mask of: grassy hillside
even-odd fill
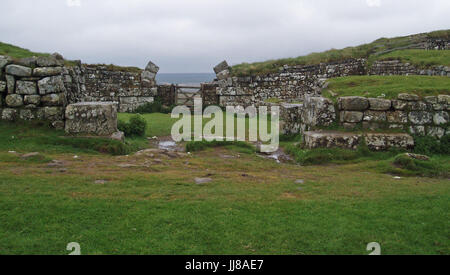
[[[384,95],[389,99],[395,99],[401,93],[413,93],[423,97],[442,94],[450,94],[450,77],[428,76],[351,76],[347,77],[344,77],[329,79],[329,87],[323,92],[323,96],[333,99],[343,96],[355,96],[376,97]]]
[[[240,76],[263,74],[277,72],[279,68],[285,65],[293,66],[294,65],[308,65],[331,62],[335,62],[352,58],[367,58],[373,55],[379,55],[384,57],[383,53],[389,54],[388,53],[396,49],[401,50],[409,48],[424,42],[428,38],[437,38],[448,39],[450,36],[450,30],[445,30],[428,33],[394,38],[381,38],[371,43],[353,47],[348,47],[340,50],[334,49],[319,53],[314,53],[304,56],[293,58],[289,58],[252,63],[253,64],[245,63],[233,66],[232,71],[233,75]],[[440,51],[431,53],[429,54],[437,56],[432,59],[438,59],[438,64],[443,64],[439,62]]]
[[[24,58],[35,56],[47,56],[50,54],[46,53],[41,53],[33,52],[27,49],[21,48],[13,45],[0,42],[0,55],[4,55],[9,56],[15,59],[19,59]]]

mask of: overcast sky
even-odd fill
[[[68,59],[80,59],[86,63],[103,63],[144,67],[149,59],[161,67],[161,72],[211,72],[214,65],[225,59],[232,64],[303,55],[311,52],[356,45],[372,41],[381,37],[390,37],[450,28],[450,0],[444,0],[1,0],[0,41],[43,52],[58,52]]]

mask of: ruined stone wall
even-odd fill
[[[219,105],[219,97],[217,94],[218,83],[214,82],[215,83],[202,83],[201,86],[201,94],[204,106],[217,105],[215,106]]]
[[[219,97],[219,104],[222,106],[234,106],[238,105],[249,106],[255,106],[264,105],[271,99],[281,100],[290,103],[295,103],[299,101],[303,101],[306,96],[318,96],[320,95],[323,82],[322,79],[341,76],[356,75],[362,75],[366,74],[366,60],[362,59],[353,59],[338,63],[322,64],[310,66],[287,66],[280,68],[280,72],[261,76],[237,77],[231,77],[229,71],[229,67],[224,63],[219,64],[215,69],[218,80],[218,85],[217,94]]]
[[[19,60],[13,60],[8,57],[0,56],[0,113],[1,119],[10,121],[19,120],[35,120],[48,121],[55,127],[60,129],[64,128],[64,109],[67,103],[66,94],[66,88],[64,84],[64,61],[60,55],[56,54],[52,56],[26,58]]]
[[[398,60],[392,60],[388,61],[375,61],[369,69],[368,72],[369,75],[416,75],[439,76],[445,76],[450,77],[450,67],[446,66],[434,66],[430,68],[426,69],[419,68],[409,63],[403,63]]]
[[[341,125],[348,129],[353,129],[358,128],[374,130],[387,129],[396,129],[416,135],[426,135],[438,138],[450,133],[449,123],[450,95],[429,96],[422,99],[415,95],[411,94],[400,94],[396,100],[383,99],[379,98],[347,97],[339,98],[338,105],[339,116]]]
[[[159,68],[150,62],[146,69],[142,71],[133,71],[119,70],[101,65],[82,65],[75,67],[69,68],[67,74],[71,81],[66,84],[70,89],[68,98],[70,103],[85,102],[118,102],[119,106],[119,112],[132,112],[138,107],[147,103],[153,102],[158,90],[156,84],[155,77]]]

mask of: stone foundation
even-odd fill
[[[117,103],[109,102],[85,102],[83,103],[79,103],[68,105],[65,112],[66,120],[65,129],[66,133],[73,134],[90,134],[102,136],[110,136],[118,131],[117,126]]]

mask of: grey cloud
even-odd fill
[[[161,72],[208,72],[218,62],[226,58],[231,63],[250,62],[283,57],[292,57],[333,48],[338,48],[372,41],[378,38],[449,28],[450,0],[381,0],[382,6],[369,8],[365,0],[153,0],[81,0],[81,7],[69,7],[64,0],[2,0],[2,23],[0,27],[0,40],[42,52],[61,52],[66,58],[82,60],[91,63],[111,63],[144,67],[149,58],[161,66]]]

